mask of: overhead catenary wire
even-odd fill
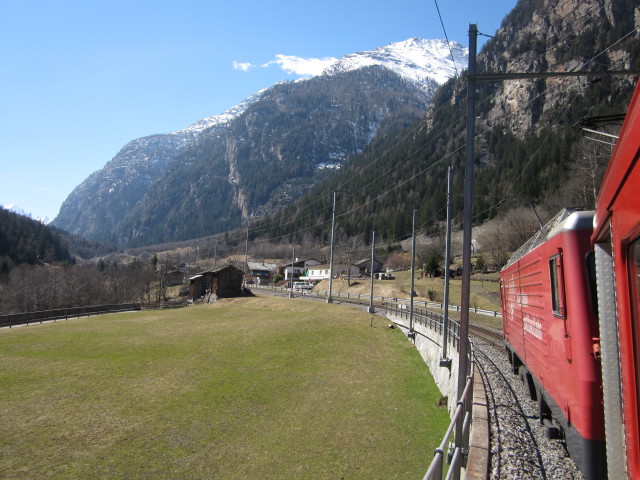
[[[371,162],[364,166],[356,170],[356,172],[339,185],[335,190],[344,190],[346,186],[354,179],[359,177],[368,169],[373,167],[380,159],[384,158],[395,148],[403,143],[409,136],[415,134],[419,129],[424,128],[425,120],[417,124],[402,137],[396,141],[393,145]],[[251,230],[253,234],[274,229],[282,226],[278,223],[274,222]],[[301,217],[297,217],[286,224],[295,223],[324,211],[327,207],[323,207]],[[303,209],[308,208],[322,201],[327,201],[330,197],[330,193],[326,193],[319,198],[301,207]],[[432,142],[436,140],[460,120],[457,120],[447,127],[441,132],[433,136]],[[381,178],[393,170],[393,166],[373,181],[357,190],[356,192],[360,191]],[[513,48],[517,44],[518,38],[525,33],[519,32],[516,38],[507,49]],[[410,156],[397,163],[396,167],[407,161]],[[440,18],[446,38],[446,31],[444,24],[440,15]],[[445,106],[444,103],[441,107],[432,114],[437,116],[437,112]],[[560,0],[558,0],[553,8],[557,7]],[[436,5],[439,15],[440,11],[436,1]],[[455,67],[455,61],[452,53],[452,59]],[[548,11],[547,17],[551,14]],[[480,104],[484,103],[485,99]]]
[[[457,67],[453,53],[448,36],[446,30],[444,22],[439,8],[438,2],[439,1],[435,0],[434,1],[436,8],[443,30],[447,44],[451,57],[454,67],[456,79],[458,76],[458,72]]]
[[[341,217],[353,213],[401,187],[433,167],[433,164],[415,174],[409,178],[400,182],[394,187],[387,190],[375,198],[347,211],[343,212],[338,216]],[[327,221],[319,223],[291,232],[260,241],[274,240],[298,234],[323,225],[329,222]],[[634,29],[616,42],[597,54],[590,60],[586,62],[583,66],[587,64],[604,53],[615,45],[634,33]],[[368,165],[363,168],[358,170],[356,174],[351,177],[339,186],[343,187],[346,185],[363,171],[372,166]],[[539,152],[541,147],[539,147],[530,157],[519,175],[520,177],[526,169],[526,168]],[[417,153],[417,151],[409,155],[389,169],[386,173],[392,171]],[[424,126],[424,122],[420,122],[417,126],[405,135],[404,139]],[[483,131],[477,134],[477,136],[482,136],[494,129],[496,126],[490,126]],[[370,182],[366,185],[351,193],[354,193],[362,190],[381,178],[383,176],[378,176],[376,180]],[[527,106],[537,99],[547,91],[546,90],[527,102]],[[505,195],[508,195],[514,187],[516,182],[514,181],[507,189]],[[503,197],[501,200],[489,208],[495,208],[505,201],[507,197]],[[456,120],[447,128],[442,132],[446,131],[460,120]],[[301,218],[287,222],[286,224],[298,222]],[[403,141],[399,139],[392,148],[394,148]],[[317,212],[326,211],[326,206],[316,211]],[[316,213],[313,212],[302,218],[306,218]],[[444,160],[439,159],[434,165]],[[556,42],[554,49],[560,42]],[[515,115],[515,112],[510,115]]]

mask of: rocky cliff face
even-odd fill
[[[104,238],[109,235],[114,225],[139,201],[150,184],[164,172],[168,164],[178,155],[187,149],[195,140],[194,133],[157,135],[135,140],[126,145],[103,169],[94,173],[71,193],[62,206],[59,214],[53,224],[71,232],[82,232],[87,238]]]
[[[350,156],[363,150],[375,135],[394,130],[418,120],[426,110],[430,96],[438,84],[432,83],[430,90],[414,84],[383,68],[375,66],[315,78],[301,82],[278,84],[267,91],[223,130],[207,130],[199,136],[196,143],[180,154],[164,173],[149,186],[144,195],[114,230],[120,243],[155,242],[201,236],[236,227],[268,213],[300,196],[332,170],[341,167]]]
[[[639,67],[640,9],[635,1],[593,0],[541,0],[537,1],[521,1],[505,19],[494,39],[487,43],[478,58],[478,72],[504,73],[511,72],[602,72],[606,70],[630,70]],[[635,76],[617,77],[614,83],[603,75],[523,80],[507,80],[493,85],[488,107],[482,106],[484,126],[503,124],[521,138],[546,126],[560,123],[571,114],[577,99],[592,103],[592,114],[596,115],[601,105],[598,99],[584,97],[597,94],[596,83],[601,82],[609,92],[605,101],[611,104],[619,94],[625,95],[635,82]]]

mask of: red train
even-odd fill
[[[565,438],[568,451],[587,479],[640,479],[639,418],[640,414],[640,216],[640,87],[637,87],[601,187],[595,213],[567,209],[559,214],[515,254],[501,273],[501,297],[505,343],[514,372],[520,374],[534,399],[538,402],[541,422],[547,426],[549,435]]]
[[[520,374],[531,395],[538,403],[541,423],[546,424],[550,436],[565,438],[568,451],[583,474],[590,479],[604,478],[606,470],[605,439],[598,337],[598,321],[593,302],[596,293],[589,288],[593,262],[591,243],[593,212],[563,210],[518,252],[513,257],[501,273],[501,294],[504,336],[510,361],[515,373]]]

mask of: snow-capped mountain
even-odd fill
[[[413,38],[371,51],[348,54],[318,76],[292,82],[282,82],[258,92],[222,114],[200,120],[182,130],[133,140],[99,171],[95,172],[73,191],[65,201],[53,224],[75,234],[122,244],[137,239],[141,242],[154,242],[205,235],[230,228],[269,212],[301,195],[331,169],[338,168],[352,155],[363,150],[375,135],[392,131],[423,116],[436,87],[456,72],[446,41]],[[466,49],[457,44],[452,44],[455,60],[460,64],[466,63]],[[204,198],[215,198],[217,211],[188,211],[202,207]],[[173,226],[160,226],[170,218]]]
[[[385,67],[418,84],[424,84],[428,79],[441,84],[467,67],[468,49],[457,42],[448,43],[444,40],[435,40],[412,38],[405,41],[392,43],[374,50],[354,53],[346,56],[324,70],[323,75],[332,75],[336,73],[354,70],[368,66],[377,65]]]
[[[30,213],[26,213],[23,209],[18,206],[14,204],[10,204],[6,205],[1,205],[0,207],[6,210],[17,214],[23,216],[30,218],[46,225],[51,222],[48,216],[42,217],[33,217]]]

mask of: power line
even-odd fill
[[[431,168],[462,149],[462,146],[444,157],[430,165],[411,177],[399,183],[395,186],[379,195],[375,198],[345,212],[339,215],[340,218],[355,212],[376,201],[411,181]],[[548,134],[542,142],[537,150],[531,155],[518,176],[507,189],[507,192],[500,201],[490,207],[490,209],[498,206],[504,202],[508,193],[512,191],[519,177],[521,177],[528,166],[542,148],[542,146],[551,134]],[[422,146],[399,162],[394,165],[384,173],[366,185],[351,193],[352,194],[363,190],[382,177],[398,168],[406,161],[416,155],[420,151],[426,147]],[[374,163],[380,160],[394,148],[401,144],[406,138],[424,126],[424,121],[418,124],[373,162]],[[270,241],[298,234],[314,228],[320,227],[328,222],[328,220],[299,230],[261,241]],[[586,62],[583,66],[594,60],[611,48],[622,41],[633,33],[636,29],[630,32]],[[342,188],[364,172],[368,168],[372,167],[371,163],[357,170],[355,174],[341,184],[339,188]],[[297,222],[321,211],[325,211],[326,207],[305,216],[279,225],[286,225]],[[434,141],[442,136],[460,120],[456,120],[450,125],[438,134],[432,141]],[[529,105],[546,93],[546,89],[535,97],[528,101],[526,105]],[[497,127],[497,124],[486,129],[482,132],[476,135],[478,137],[491,131]],[[319,199],[301,208],[306,208],[322,199]],[[552,48],[557,47],[561,41],[558,41]],[[262,231],[268,228],[264,227],[256,231]],[[517,113],[513,112],[507,119]],[[444,103],[438,110],[444,107]]]
[[[446,30],[442,17],[437,0],[434,0],[434,1],[438,14],[443,30],[448,47],[454,67],[456,79],[458,76],[458,72],[457,67],[453,53],[451,47]]]

